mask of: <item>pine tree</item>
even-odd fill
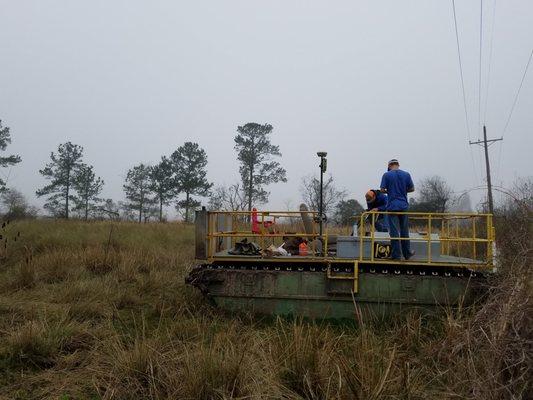
[[[150,175],[151,185],[151,190],[155,193],[159,208],[159,221],[162,222],[163,218],[163,206],[169,205],[171,200],[177,195],[177,185],[175,177],[173,175],[173,170],[171,161],[166,157],[162,157],[160,162],[156,165],[152,167]]]
[[[352,225],[357,221],[355,217],[363,212],[364,210],[363,206],[355,199],[349,199],[347,200],[342,200],[337,203],[335,207],[334,222],[341,226]]]
[[[248,123],[237,128],[238,133],[235,138],[235,146],[241,166],[239,170],[248,205],[248,211],[251,211],[254,202],[263,203],[267,203],[269,194],[263,187],[267,185],[278,182],[286,182],[286,172],[277,161],[272,160],[273,155],[281,157],[279,146],[271,145],[270,136],[273,130],[272,125],[266,124]]]
[[[44,187],[36,191],[36,196],[49,196],[47,201],[44,207],[56,215],[69,219],[69,202],[73,200],[72,189],[74,176],[82,165],[81,161],[83,153],[83,147],[73,144],[70,141],[59,145],[57,153],[52,152],[50,157],[52,161],[46,165],[45,168],[39,171],[50,183]]]
[[[152,194],[150,178],[151,171],[151,167],[144,164],[140,164],[135,166],[128,171],[123,187],[128,201],[128,207],[138,213],[138,222],[141,223],[145,214],[149,211],[151,206],[154,204],[154,200],[151,196]]]
[[[77,193],[72,197],[75,205],[74,210],[78,211],[82,211],[85,220],[87,220],[89,215],[89,210],[94,210],[95,206],[100,200],[98,197],[102,190],[104,182],[100,177],[96,177],[92,166],[82,164],[75,173],[73,181],[73,187]]]
[[[0,150],[5,151],[7,147],[11,142],[10,129],[9,127],[2,127],[2,120],[0,120]],[[14,165],[20,162],[21,160],[20,156],[16,155],[12,155],[5,157],[0,157],[0,167],[4,168],[10,166]],[[5,190],[6,182],[0,178],[0,192]]]
[[[177,210],[184,209],[184,216],[185,222],[190,222],[190,210],[195,208],[200,204],[198,200],[192,198],[193,195],[200,196],[208,196],[213,183],[209,183],[206,177],[207,156],[204,150],[200,148],[198,143],[186,142],[175,151],[171,156],[172,166],[176,180],[176,186],[178,191],[185,194],[185,198],[177,203]]]

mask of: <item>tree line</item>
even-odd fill
[[[163,156],[157,164],[152,166],[142,163],[134,166],[127,171],[123,187],[126,201],[117,206],[113,200],[100,198],[105,181],[94,173],[94,167],[84,161],[83,147],[69,142],[59,145],[57,151],[51,153],[49,163],[39,172],[49,183],[35,192],[38,197],[46,197],[45,209],[49,211],[51,215],[68,219],[73,211],[77,216],[86,219],[103,215],[116,216],[122,211],[124,216],[132,220],[132,213],[139,222],[145,221],[156,214],[161,222],[163,218],[163,207],[169,205],[173,202],[178,210],[184,210],[184,219],[189,222],[192,209],[198,205],[198,201],[193,198],[194,195],[202,196],[207,195],[212,184],[207,181],[206,176],[207,157],[205,152],[198,144],[190,142],[185,143],[168,156]],[[182,193],[186,198],[179,198]]]
[[[69,141],[59,145],[57,151],[51,153],[49,162],[39,172],[49,183],[35,192],[37,196],[46,198],[44,208],[53,216],[67,219],[73,215],[84,219],[109,217],[136,220],[141,223],[155,217],[162,221],[164,207],[173,204],[186,223],[191,221],[194,210],[202,204],[198,198],[209,198],[209,205],[217,204],[224,210],[227,199],[233,205],[231,209],[252,209],[253,205],[267,203],[270,193],[265,189],[269,184],[277,182],[286,182],[286,171],[275,158],[282,157],[278,146],[272,144],[270,138],[273,128],[270,124],[248,123],[237,128],[234,148],[240,165],[239,170],[241,181],[228,189],[219,187],[213,189],[213,184],[207,180],[207,154],[197,143],[186,142],[169,155],[164,155],[156,165],[141,163],[134,166],[127,171],[123,187],[126,200],[117,203],[111,199],[101,198],[104,182],[95,172],[93,166],[84,161],[84,148]]]
[[[192,220],[194,210],[201,205],[200,198],[206,199],[210,210],[249,211],[255,206],[267,203],[269,198],[268,185],[278,182],[287,182],[286,171],[279,162],[282,155],[278,146],[271,143],[273,128],[270,124],[248,123],[238,127],[234,142],[234,148],[239,165],[240,180],[227,186],[221,185],[216,186],[207,179],[208,154],[195,142],[186,142],[169,155],[165,155],[154,165],[142,163],[133,166],[127,171],[123,187],[125,202],[101,198],[105,181],[95,173],[94,167],[84,160],[84,148],[69,141],[59,145],[56,151],[50,153],[50,160],[39,172],[48,183],[36,191],[36,196],[47,198],[44,207],[53,217],[69,218],[73,215],[79,218],[118,218],[143,222],[152,219],[164,220],[164,208],[173,205],[187,223]],[[446,212],[458,202],[449,186],[441,177],[433,176],[421,180],[417,185],[417,198],[411,198],[411,211]],[[324,182],[323,209],[333,222],[344,225],[365,209],[356,199],[346,199],[347,191],[336,187],[333,176],[328,175]],[[1,200],[5,213],[13,215],[24,214],[29,216],[37,214],[36,209],[28,205],[22,194],[14,189],[6,189],[6,182],[0,179]],[[302,177],[300,189],[301,200],[314,210],[318,209],[320,186],[317,174]],[[11,139],[9,127],[3,127],[0,119],[0,150],[5,151]],[[0,167],[12,166],[22,161],[18,155],[0,156]],[[467,196],[462,198],[463,208],[470,206]]]

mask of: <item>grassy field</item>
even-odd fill
[[[0,398],[12,399],[292,399],[531,399],[532,344],[531,263],[531,228],[527,222],[520,230],[506,231],[501,235],[509,245],[502,249],[503,262],[500,275],[493,281],[487,301],[477,308],[443,313],[442,317],[429,319],[414,315],[387,323],[367,321],[357,326],[339,326],[299,321],[273,320],[263,321],[247,316],[229,316],[211,308],[195,290],[184,285],[184,277],[193,264],[193,227],[177,224],[145,224],[41,220],[14,222],[2,228],[0,276]]]

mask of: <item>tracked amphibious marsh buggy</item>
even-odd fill
[[[491,214],[409,213],[411,246],[417,254],[407,262],[390,260],[390,239],[388,233],[375,231],[373,222],[380,213],[367,212],[357,217],[357,227],[325,227],[322,236],[318,232],[317,213],[309,211],[304,206],[299,212],[220,212],[198,211],[196,217],[196,257],[198,264],[187,277],[187,283],[199,288],[215,305],[226,310],[314,318],[352,318],[359,312],[381,315],[396,313],[409,309],[437,310],[444,306],[453,306],[472,303],[478,295],[487,274],[493,272],[493,253],[494,233]],[[307,241],[304,251],[296,245]],[[285,251],[277,249],[283,244]]]

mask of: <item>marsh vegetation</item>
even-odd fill
[[[488,297],[483,303],[468,309],[443,310],[438,316],[424,317],[414,314],[391,321],[365,320],[353,325],[278,319],[262,319],[245,315],[226,315],[212,308],[194,289],[185,286],[184,277],[193,265],[193,227],[183,224],[149,224],[40,220],[13,222],[3,228],[0,279],[0,396],[7,399],[59,398],[64,399],[281,399],[517,399],[530,397],[532,330],[530,224],[522,219],[517,229],[507,230],[499,235],[507,244],[500,253],[504,260],[498,276],[491,280]],[[519,222],[506,220],[502,222],[505,227]]]

